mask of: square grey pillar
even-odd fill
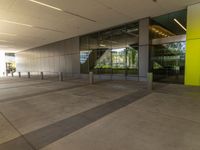
[[[147,74],[149,70],[149,49],[150,41],[149,26],[150,22],[149,18],[144,18],[139,21],[139,80],[142,81],[147,81]]]

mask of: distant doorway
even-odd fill
[[[11,75],[11,74],[16,72],[16,64],[15,57],[15,53],[5,53],[5,61],[6,71],[6,75],[9,75],[7,76]]]

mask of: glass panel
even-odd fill
[[[151,59],[152,63],[153,70],[154,76],[154,80],[157,81],[166,82],[179,83],[183,83],[184,81],[184,75],[185,57],[185,42],[173,42],[175,43],[170,43],[159,45],[157,45],[153,46]]]
[[[95,65],[93,71],[94,69],[95,73],[100,74],[112,74],[112,61],[111,57],[112,43],[110,42],[111,40],[111,32],[110,30],[106,30],[106,31],[99,32],[98,47],[99,48],[95,50],[95,51],[97,55],[95,56],[97,56],[95,61]]]
[[[184,79],[185,57],[185,49],[186,31],[184,28],[186,27],[187,11],[186,9],[157,17],[156,17],[152,19],[150,29],[150,33],[152,41],[152,44],[150,56],[150,67],[152,71],[154,74],[154,80],[156,81],[172,83],[184,83]]]
[[[126,49],[124,48],[120,48],[122,49],[112,49],[112,62],[113,74],[125,74],[126,72]]]
[[[121,26],[123,27],[118,27],[113,29],[112,32],[112,42],[111,40],[112,46],[112,64],[113,74],[120,74],[125,75],[126,73],[126,41],[127,37],[126,30],[126,26]]]
[[[104,50],[106,51],[102,50],[98,50],[100,51],[97,51],[97,58],[95,68],[94,68],[96,73],[99,74],[111,74],[112,72],[111,56],[111,50]]]
[[[138,73],[138,46],[139,36],[138,23],[131,23],[126,25],[125,25],[111,29],[106,30],[101,32],[94,33],[86,36],[82,36],[80,42],[80,48],[81,50],[80,55],[81,73],[87,73],[90,71],[92,71],[97,74],[111,74],[127,76],[128,75],[137,75]]]
[[[88,61],[89,57],[88,55],[90,51],[89,49],[89,45],[88,40],[89,42],[89,36],[82,36],[80,39],[80,69],[81,73],[89,73],[89,59]]]
[[[80,64],[81,68],[81,73],[88,73],[89,71],[89,58],[92,51],[88,50],[89,51],[80,51],[80,62],[81,66]]]
[[[131,47],[127,48],[127,75],[134,75],[138,74],[138,47]]]

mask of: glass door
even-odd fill
[[[151,65],[154,76],[154,81],[164,82],[171,83],[179,83],[183,84],[184,83],[184,79],[185,61],[185,42],[183,41],[180,42],[173,42],[162,44],[154,45],[152,46],[151,55]]]

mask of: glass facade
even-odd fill
[[[80,55],[81,73],[88,73],[92,71],[97,74],[107,74],[129,76],[137,76],[138,74],[138,48],[139,34],[138,23],[131,23],[122,26],[95,33],[83,36],[80,39]]]
[[[81,73],[87,74],[92,70],[95,74],[114,75],[121,75],[125,77],[131,76],[140,78],[139,69],[143,72],[146,66],[143,64],[144,69],[139,68],[139,61],[142,62],[142,60],[139,60],[139,47],[141,51],[143,44],[139,44],[139,22],[135,22],[116,27],[87,35],[80,37],[80,55]],[[153,72],[154,76],[154,81],[164,82],[179,83],[184,83],[185,57],[185,52],[186,30],[182,27],[186,27],[186,23],[187,9],[179,11],[157,17],[150,19],[149,25],[147,31],[149,28],[149,34],[145,35],[149,37],[149,45],[144,45],[149,48],[149,52],[147,52],[149,56],[148,71]],[[143,27],[146,29],[147,28],[141,25],[140,30],[142,33]],[[143,55],[140,55],[140,59],[145,59],[141,57],[147,54]],[[143,52],[140,54],[144,54],[144,50]],[[180,23],[182,26],[181,28]]]
[[[154,76],[154,80],[157,81],[172,83],[182,83],[184,82],[185,56],[186,43],[184,42],[172,42],[174,43],[169,43],[157,45],[154,45],[152,48],[151,58],[152,68]]]
[[[178,20],[182,25],[186,27],[186,18],[187,10],[183,10],[181,11],[180,11],[161,16],[154,18],[152,18],[152,21],[150,27],[150,33],[152,42],[152,46],[150,48],[150,70],[153,72],[154,76],[154,81],[164,82],[171,83],[184,83],[185,61],[186,41],[185,43],[186,37],[186,31],[178,25],[176,21],[174,20]]]

